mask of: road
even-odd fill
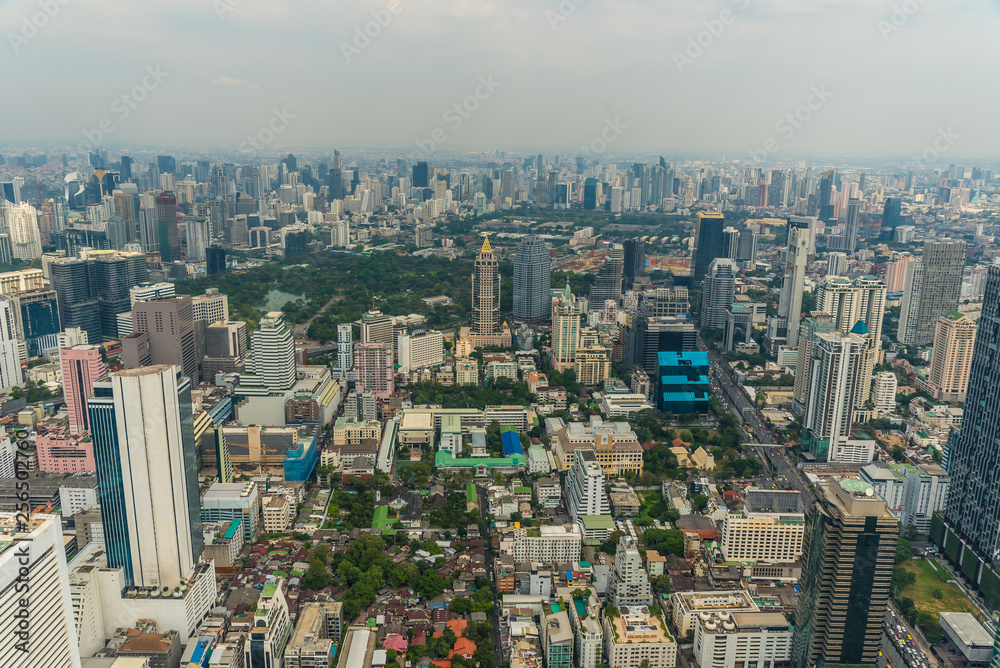
[[[477,494],[481,517],[481,521],[484,527],[483,537],[486,543],[486,565],[490,579],[490,585],[493,591],[495,604],[493,609],[489,615],[489,620],[492,627],[492,639],[495,657],[495,667],[500,668],[504,662],[503,653],[501,649],[500,630],[500,598],[497,591],[497,585],[494,552],[492,545],[492,527],[487,514],[488,507],[486,495],[486,488],[477,485]]]

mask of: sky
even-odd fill
[[[498,150],[590,154],[638,152],[740,158],[756,152],[772,161],[819,155],[877,158],[918,157],[932,151],[954,157],[995,158],[1000,154],[996,73],[1000,58],[1000,2],[996,0],[426,0],[186,0],[124,2],[107,0],[0,0],[4,102],[0,107],[0,143],[134,144],[215,148],[282,147],[395,148],[421,152]]]

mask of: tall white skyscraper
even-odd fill
[[[813,243],[817,219],[813,217],[805,217],[791,216],[788,222],[788,235],[784,275],[779,302],[778,317],[786,321],[786,342],[789,347],[797,347],[798,340],[807,256]]]
[[[4,222],[10,236],[13,257],[24,260],[30,260],[40,257],[42,253],[42,248],[37,218],[37,211],[28,203],[16,205],[8,202],[3,209]]]
[[[351,323],[338,324],[337,332],[338,334],[338,366],[342,378],[347,378],[348,373],[353,367],[353,332]]]
[[[853,333],[830,332],[817,334],[813,349],[814,353],[810,377],[811,385],[806,406],[805,425],[807,431],[806,442],[811,452],[821,461],[851,461],[855,460],[848,444],[852,435],[853,413],[860,380],[863,373],[867,342],[863,336]]]
[[[621,538],[617,548],[614,567],[611,576],[609,596],[612,604],[617,608],[650,605],[653,601],[651,585],[647,574],[643,566],[642,557],[638,550],[637,545],[627,538]]]
[[[258,328],[251,336],[251,357],[247,364],[247,368],[255,377],[254,381],[272,392],[288,390],[293,387],[296,381],[296,370],[295,349],[293,333],[279,310],[267,314],[260,322]]]
[[[8,392],[11,388],[21,385],[23,380],[20,363],[19,346],[17,335],[16,321],[12,303],[6,297],[0,297],[0,392]]]
[[[88,402],[99,484],[99,499],[102,510],[108,563],[111,568],[123,568],[126,585],[137,587],[176,587],[190,577],[203,548],[190,384],[178,366],[161,364],[117,372],[94,384],[94,395]]]
[[[59,515],[32,515],[26,524],[18,524],[18,516],[11,513],[0,513],[0,614],[5,622],[0,645],[0,667],[9,668],[79,668],[81,664],[77,644],[67,567]]]
[[[875,375],[873,386],[873,400],[878,416],[880,417],[888,415],[892,413],[896,406],[896,395],[898,383],[895,374],[890,371],[885,371]]]
[[[592,515],[611,515],[610,505],[604,485],[605,481],[603,471],[594,451],[590,449],[584,449],[576,451],[576,459],[567,476],[567,492],[569,509],[573,518],[578,521],[581,516]]]

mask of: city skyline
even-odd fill
[[[1000,136],[988,114],[992,93],[976,84],[987,72],[989,42],[1000,18],[998,8],[982,0],[969,0],[944,7],[919,3],[911,13],[889,4],[736,0],[711,7],[692,1],[660,8],[631,3],[472,4],[393,0],[334,8],[319,4],[309,9],[310,21],[298,21],[290,7],[262,7],[236,0],[209,3],[182,2],[143,11],[91,4],[86,14],[61,3],[44,23],[33,18],[35,3],[11,2],[0,5],[0,17],[9,27],[12,89],[28,88],[42,77],[60,91],[65,104],[12,107],[0,143],[63,142],[73,145],[103,135],[95,144],[212,145],[233,150],[268,127],[274,136],[262,143],[266,149],[330,144],[404,149],[412,153],[495,149],[568,152],[618,155],[636,152],[712,155],[742,160],[761,150],[769,162],[807,155],[918,157],[930,148],[955,159],[990,156],[1000,148]],[[87,74],[93,60],[129,51],[131,64],[96,82]],[[109,51],[88,37],[110,21],[132,26]],[[426,73],[448,61],[448,50],[464,56],[448,66],[451,74],[428,94]],[[632,94],[627,105],[601,89],[608,77]],[[928,96],[923,83],[936,74],[945,95]],[[259,46],[265,38],[284,45],[280,59]],[[790,57],[837,48],[837,58]],[[961,45],[960,49],[926,50],[926,43]],[[316,86],[316,69],[332,79],[332,85]],[[801,122],[781,119],[804,105]],[[592,57],[594,43],[602,44],[601,58]],[[485,42],[478,36],[483,29],[496,37]],[[83,48],[94,57],[73,58]]]

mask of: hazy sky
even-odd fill
[[[423,0],[173,0],[166,1],[46,0],[59,8],[51,18],[41,15],[39,0],[0,0],[4,102],[0,108],[0,142],[80,142],[104,123],[106,143],[180,144],[235,148],[250,136],[270,141],[269,146],[410,147],[439,129],[435,150],[519,150],[576,153],[581,145],[611,151],[745,155],[768,144],[773,160],[805,155],[910,156],[919,154],[950,129],[946,152],[955,158],[1000,156],[996,75],[1000,59],[1000,4],[995,0]],[[355,36],[373,19],[372,11],[392,18],[367,43]],[[803,122],[775,124],[811,100],[814,109],[798,109]],[[467,99],[470,111],[465,119],[449,109]],[[480,84],[480,77],[499,83],[491,93]],[[831,93],[825,100],[810,96],[813,89]],[[158,83],[147,68],[165,73]],[[691,39],[705,46],[687,51]]]

